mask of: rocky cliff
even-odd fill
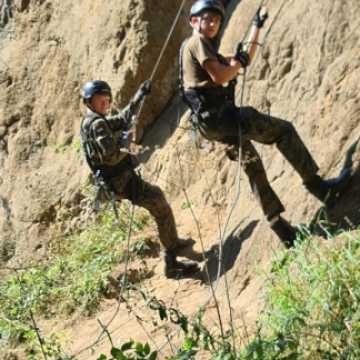
[[[326,178],[336,177],[342,167],[346,155],[360,135],[360,105],[358,80],[360,75],[359,38],[360,34],[357,17],[360,13],[360,4],[355,1],[335,1],[330,4],[326,1],[306,1],[300,2],[273,0],[267,4],[270,15],[269,23],[262,33],[258,54],[247,75],[243,103],[292,122],[319,165],[321,174]],[[153,174],[172,197],[182,231],[195,238],[199,237],[194,221],[189,211],[183,211],[186,200],[182,187],[186,189],[200,224],[202,236],[208,248],[219,245],[219,234],[223,233],[226,222],[229,218],[228,233],[224,237],[224,266],[228,273],[234,316],[241,324],[244,318],[253,324],[261,305],[261,290],[265,279],[259,273],[268,272],[271,260],[283,246],[271,231],[250,189],[245,173],[226,157],[220,145],[204,144],[203,149],[196,149],[191,132],[187,128],[187,112],[181,119],[180,126],[169,139],[164,147],[155,151],[146,166],[149,175]],[[270,182],[286,208],[285,217],[294,224],[309,224],[324,218],[336,227],[353,227],[359,224],[359,202],[360,198],[359,173],[360,149],[353,154],[354,166],[354,177],[338,203],[322,216],[322,204],[308,193],[302,185],[300,178],[275,147],[256,143],[256,147],[263,160]],[[220,48],[223,53],[233,53],[237,43],[242,38],[258,4],[250,1],[231,1],[227,9],[228,17],[224,30]],[[178,120],[177,114],[170,108],[153,132],[150,142],[169,137]],[[238,105],[241,100],[242,77],[239,77],[237,96]],[[215,279],[217,261],[209,263]],[[225,305],[225,290],[220,287],[221,299]],[[186,111],[180,106],[177,111]],[[229,212],[235,202],[234,211]]]
[[[114,90],[115,106],[120,107],[127,103],[141,82],[150,76],[179,7],[181,1],[145,1],[139,0],[98,2],[94,1],[3,1],[2,10],[12,10],[5,13],[1,30],[0,47],[0,100],[0,161],[1,165],[0,184],[0,262],[23,258],[35,253],[42,255],[50,238],[62,234],[64,228],[61,224],[64,217],[76,217],[79,213],[78,205],[82,197],[80,188],[86,178],[87,170],[78,154],[78,129],[83,110],[79,97],[80,86],[87,80],[100,78],[109,82]],[[174,93],[177,74],[177,52],[180,42],[188,31],[185,25],[183,14],[155,76],[151,101],[146,102],[141,116],[138,134],[157,117]],[[55,232],[59,224],[61,233]]]
[[[30,1],[13,1],[12,17],[1,30],[0,45],[0,167],[0,263],[16,264],[32,256],[46,257],[48,241],[80,226],[83,207],[84,188],[88,180],[88,170],[78,152],[78,129],[82,110],[78,94],[81,84],[89,78],[101,78],[113,84],[117,106],[125,104],[140,82],[150,75],[181,1],[130,0],[122,1]],[[272,0],[267,2],[270,17],[260,39],[262,45],[247,75],[243,103],[292,122],[318,162],[321,174],[328,178],[338,174],[348,149],[360,136],[360,55],[360,4],[358,0],[310,1]],[[181,40],[189,33],[185,10],[154,81],[154,90],[145,108],[142,127],[155,120],[143,141],[150,148],[143,156],[143,174],[146,179],[156,182],[166,191],[174,208],[180,233],[200,240],[183,189],[187,192],[200,225],[201,235],[207,249],[218,245],[220,232],[224,241],[224,268],[228,273],[235,321],[253,323],[260,309],[263,278],[258,273],[269,269],[270,260],[283,245],[271,232],[252,194],[243,171],[226,157],[220,145],[203,143],[201,148],[196,147],[187,120],[189,114],[174,94],[177,69],[177,53]],[[321,204],[304,190],[299,177],[274,147],[256,144],[271,183],[286,207],[285,216],[295,224],[309,224],[318,213]],[[243,36],[258,3],[248,0],[233,0],[229,2],[220,48],[223,53],[232,53]],[[360,223],[359,149],[354,154],[354,177],[347,190],[326,216],[332,223],[353,227]],[[159,265],[152,283],[158,297],[166,300],[181,285],[185,295],[178,304],[190,312],[207,299],[207,288],[194,283],[177,284],[164,280]],[[226,229],[223,225],[240,190],[240,195]],[[237,99],[240,105],[243,76],[239,76]],[[217,261],[209,261],[213,280],[216,276]],[[223,289],[220,285],[218,292],[223,303]]]

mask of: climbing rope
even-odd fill
[[[218,269],[214,287],[212,287],[212,293],[204,305],[205,307],[211,299],[215,298],[215,302],[217,302],[215,294],[218,286],[220,277],[223,269],[223,259],[224,237],[231,218],[240,197],[241,189],[240,183],[241,177],[242,149],[242,134],[240,126],[238,129],[238,151],[237,174],[237,180],[236,193],[231,206],[227,217],[225,221],[225,226],[221,231],[221,227],[219,224],[220,230],[220,242],[218,260]],[[224,274],[225,286],[227,300],[229,311],[230,322],[233,334],[234,334],[233,317],[228,283],[227,278],[227,273]],[[247,72],[245,68],[243,75],[242,85],[240,95],[240,100],[239,107],[243,107],[244,100],[245,88],[247,80]],[[250,23],[244,36],[242,42],[247,38],[251,28],[252,23]],[[266,0],[262,0],[260,3],[259,8],[265,6]],[[235,349],[235,341],[233,336],[233,343]],[[268,37],[269,29],[265,36]],[[281,10],[283,5],[282,5],[280,9]]]
[[[173,22],[172,26],[170,30],[163,46],[159,55],[156,63],[150,77],[150,80],[153,80],[159,66],[161,60],[164,54],[170,40],[175,28],[178,21],[181,13],[184,7],[187,0],[183,0],[179,8],[176,16]]]
[[[133,222],[134,216],[134,206],[132,206],[126,248],[125,269],[122,284],[118,298],[118,304],[113,315],[109,321],[104,325],[101,332],[97,338],[92,344],[81,350],[77,354],[81,353],[91,348],[100,342],[102,338],[106,333],[105,329],[107,329],[115,319],[118,314],[120,309],[121,299],[124,289],[127,283],[127,270],[129,261],[130,247],[130,240]],[[187,0],[183,0],[180,6],[164,44],[158,57],[150,77],[149,80],[152,81],[156,73],[162,58],[164,54],[170,40],[185,4]],[[143,108],[145,98],[143,98],[140,104],[138,112],[134,116],[134,124],[136,124],[138,118],[139,118]]]
[[[179,8],[170,30],[161,50],[154,67],[149,79],[151,81],[153,80],[160,64],[162,58],[174,31],[180,17],[182,11],[184,7],[187,0],[183,0]],[[139,119],[143,109],[145,101],[144,97],[140,104],[139,109],[134,119],[134,123],[137,124],[138,119]]]
[[[237,181],[236,194],[231,207],[227,218],[225,222],[225,225],[220,238],[220,249],[219,256],[218,271],[215,285],[214,287],[216,292],[218,285],[222,270],[223,262],[223,251],[224,241],[223,237],[226,232],[226,230],[233,212],[238,201],[239,200],[241,187],[240,186],[242,154],[241,151],[241,135],[242,137],[240,126],[238,135],[239,137],[238,155],[237,174]],[[263,46],[274,24],[283,8],[288,0],[284,0],[280,6],[270,26],[266,32],[263,39],[263,43],[257,45]],[[226,273],[225,272],[224,276],[227,299],[229,309],[230,323],[233,330],[233,324],[232,309],[230,301],[229,291]],[[243,75],[241,91],[240,96],[239,107],[242,107],[244,102],[245,86],[246,86],[248,71],[247,73],[246,68]],[[246,39],[250,31],[251,27],[251,23],[250,23],[244,36],[242,42]],[[269,1],[262,0],[259,6],[259,8],[266,6]],[[269,115],[270,117],[270,110]]]
[[[224,332],[219,304],[216,295],[216,290],[218,286],[223,266],[222,262],[223,260],[223,253],[224,241],[223,237],[225,233],[234,210],[240,196],[240,182],[241,168],[242,154],[241,150],[242,146],[242,136],[241,129],[239,126],[238,131],[238,155],[237,178],[237,192],[229,213],[225,222],[224,230],[221,230],[221,223],[219,225],[220,242],[218,260],[218,269],[215,284],[213,285],[209,275],[209,270],[205,259],[205,270],[211,291],[211,294],[203,306],[204,308],[212,300],[214,300],[219,322],[221,332],[223,339]],[[227,302],[229,310],[230,323],[234,349],[235,349],[234,324],[228,283],[227,279],[227,275],[225,272],[224,276],[226,292]],[[191,212],[197,226],[200,239],[203,257],[206,258],[204,247],[201,237],[200,227],[191,207],[190,208]],[[243,104],[244,95],[246,80],[246,70],[245,68],[241,92],[240,108]],[[181,175],[182,173],[180,158],[177,149],[177,153],[179,164]],[[184,188],[183,190],[187,199],[187,195]],[[251,22],[247,31],[248,32],[251,26]],[[187,201],[189,203],[188,198]]]
[[[236,193],[231,205],[230,209],[225,221],[225,224],[222,230],[220,238],[218,269],[214,287],[216,292],[219,282],[220,278],[223,268],[223,260],[224,238],[225,235],[232,216],[240,197],[241,191],[241,174],[242,152],[242,132],[240,126],[238,128],[238,157],[236,175]],[[233,322],[233,318],[228,282],[226,272],[224,275],[225,289],[229,311],[230,322],[232,330],[232,333],[234,333]],[[245,86],[247,81],[247,70],[245,67],[244,69],[240,94],[240,98],[239,107],[242,107],[244,103]],[[248,37],[252,24],[252,20],[249,24],[241,42],[244,43],[244,40]],[[265,3],[265,0],[262,0],[260,3],[259,8],[263,7]]]

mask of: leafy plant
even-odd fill
[[[181,204],[181,209],[185,210],[186,209],[190,209],[192,207],[192,203],[190,201],[186,201]]]
[[[253,359],[345,359],[350,360],[360,358],[360,267],[360,237],[358,232],[352,236],[348,236],[336,244],[324,244],[309,238],[293,250],[287,257],[286,263],[274,264],[273,269],[273,276],[268,286],[266,298],[266,307],[262,320],[262,329],[246,351],[246,358]]]
[[[31,313],[47,318],[51,317],[57,314],[70,314],[76,311],[89,315],[96,311],[102,297],[107,291],[107,275],[112,271],[114,266],[122,261],[125,241],[128,231],[128,225],[126,219],[122,219],[119,225],[114,227],[114,215],[109,210],[101,215],[98,222],[79,234],[63,239],[58,248],[58,253],[54,255],[48,263],[35,265],[27,271],[19,271],[16,275],[0,280],[0,338],[4,344],[13,345],[20,343],[33,344],[36,339],[35,333],[31,326]],[[134,231],[144,228],[145,222],[143,218],[139,222],[135,221]]]
[[[111,352],[111,357],[109,358],[102,354],[97,360],[154,360],[158,359],[158,355],[156,351],[151,351],[150,347],[147,343],[143,344],[132,340],[122,345],[120,348],[112,347]]]

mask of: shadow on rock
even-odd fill
[[[187,110],[187,106],[183,102],[179,95],[175,95],[163,112],[155,122],[147,128],[146,132],[141,142],[142,147],[143,145],[143,150],[137,157],[138,161],[143,164],[147,162],[155,150],[164,146],[168,140],[178,128],[180,119],[182,118]]]
[[[242,247],[242,243],[251,236],[257,225],[259,221],[255,220],[246,225],[245,229],[239,231],[239,226],[237,226],[225,240],[223,245],[223,249],[221,269],[219,276],[221,276],[228,271],[233,267]],[[217,279],[219,266],[220,244],[216,244],[208,251],[207,256],[208,261],[207,263],[209,274],[210,279],[206,279],[206,275],[204,270],[203,279],[207,284],[209,280],[212,282]]]
[[[352,176],[350,181],[345,188],[332,205],[332,206],[328,208],[322,207],[318,210],[310,226],[314,228],[316,234],[326,237],[333,232],[341,229],[348,230],[352,230],[357,227],[360,223],[360,163],[352,172]],[[358,147],[359,140],[358,140],[348,149],[344,165],[344,167],[353,167],[353,156],[355,152],[359,153],[359,145]]]

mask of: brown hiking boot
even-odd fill
[[[239,149],[238,145],[228,145],[225,150],[225,153],[228,158],[232,161],[238,161],[239,157]]]
[[[304,184],[307,189],[317,198],[321,201],[327,206],[331,206],[334,205],[336,199],[342,191],[344,191],[349,182],[351,178],[351,168],[344,168],[341,172],[337,177],[327,180],[323,180],[319,175],[315,175],[312,179]]]
[[[290,223],[280,216],[276,216],[276,217],[270,220],[270,226],[271,228],[287,248],[290,248],[294,246],[294,242],[296,238],[296,231],[295,229]]]
[[[165,276],[168,278],[177,279],[187,275],[190,275],[199,271],[201,271],[197,263],[188,261],[184,262],[177,261],[176,256],[173,251],[166,250],[164,254],[165,267],[164,270]]]

